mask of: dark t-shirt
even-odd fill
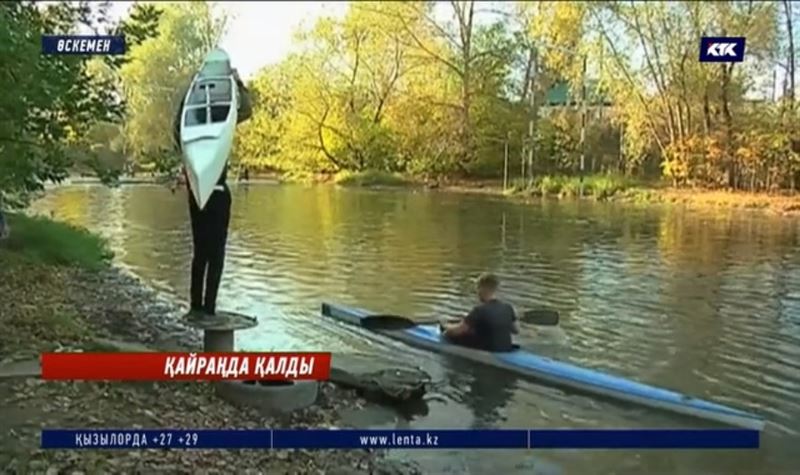
[[[482,349],[494,352],[513,351],[512,336],[513,323],[517,320],[512,306],[497,299],[494,299],[474,307],[464,320],[470,328],[476,341]]]

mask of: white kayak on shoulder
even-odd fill
[[[232,147],[237,121],[239,99],[237,86],[227,53],[220,49],[215,49],[208,54],[200,71],[194,78],[186,95],[181,115],[180,136],[184,163],[190,188],[199,207],[203,209],[214,191],[218,181],[224,170]]]

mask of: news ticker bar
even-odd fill
[[[756,430],[730,429],[695,430],[619,429],[469,430],[299,430],[277,429],[247,430],[171,429],[140,430],[89,429],[44,429],[41,434],[41,448],[47,449],[330,449],[572,449],[759,449],[760,435]]]

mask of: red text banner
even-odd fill
[[[182,381],[215,380],[325,380],[329,378],[331,359],[330,353],[256,353],[234,352],[208,353],[45,353],[41,354],[42,378],[46,380],[87,380],[146,381],[178,380]]]

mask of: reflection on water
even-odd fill
[[[380,354],[422,367],[443,384],[427,415],[411,423],[415,427],[660,427],[699,423],[564,392],[387,341],[376,341],[359,331],[319,319],[319,302],[329,300],[392,313],[433,316],[462,314],[472,303],[470,277],[490,268],[504,277],[504,294],[518,307],[545,305],[559,308],[569,345],[541,346],[531,328],[522,329],[521,344],[540,352],[762,413],[770,420],[760,451],[752,453],[639,453],[553,453],[546,461],[574,472],[766,473],[789,469],[800,438],[800,283],[797,221],[739,212],[704,213],[586,203],[521,205],[484,197],[424,192],[345,190],[323,187],[252,185],[235,188],[232,225],[219,306],[258,316],[261,325],[240,335],[236,345],[243,349],[298,349]],[[188,290],[191,246],[185,193],[144,186],[110,189],[91,186],[57,189],[36,205],[39,209],[106,234],[121,262],[153,285],[184,300]],[[486,469],[532,474],[531,454],[513,452],[459,452],[456,463],[444,453],[414,453],[432,472],[485,473]]]

